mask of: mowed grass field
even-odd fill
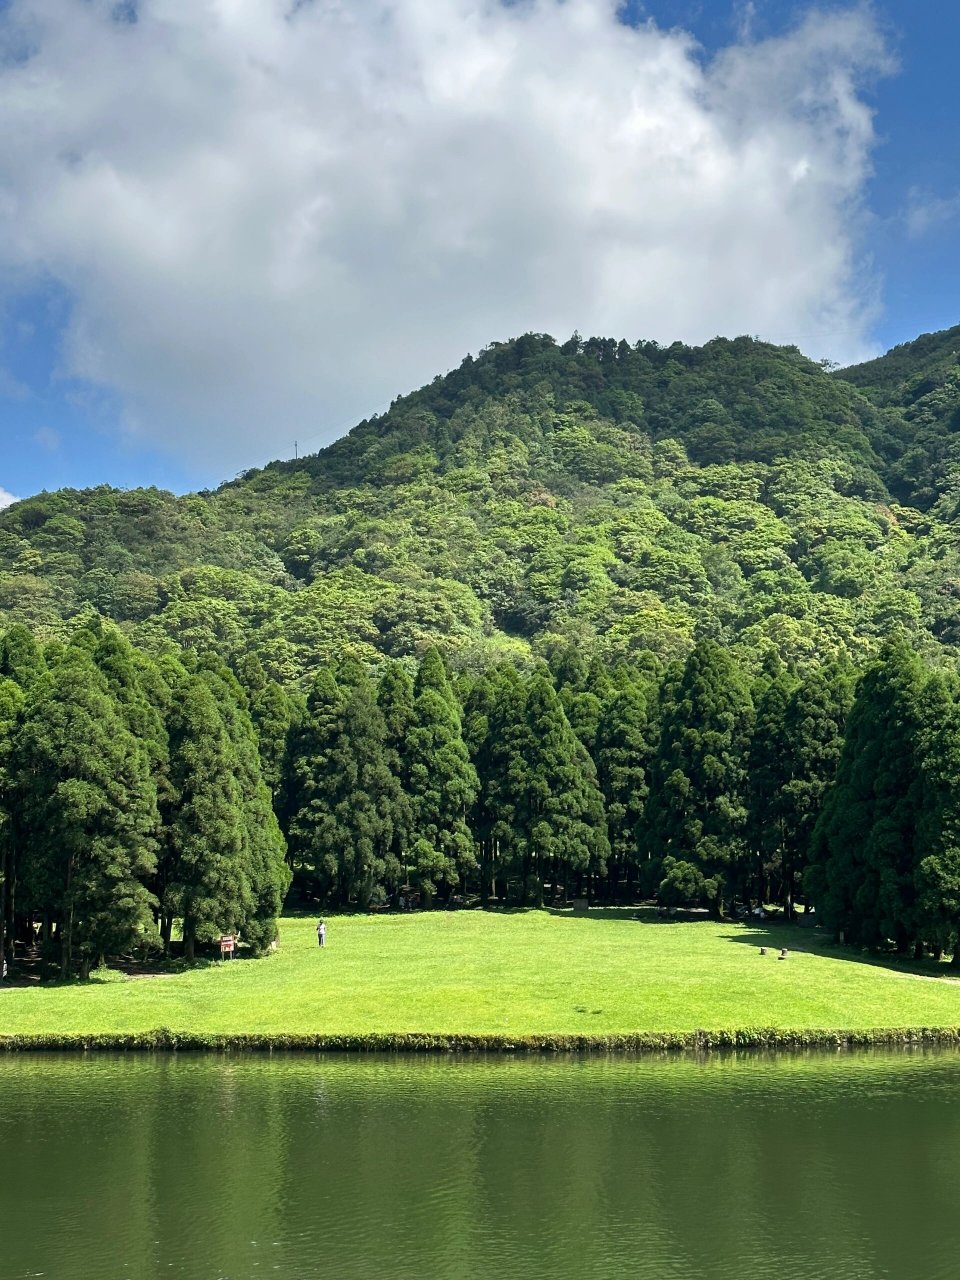
[[[668,922],[609,912],[579,918],[542,911],[503,913],[473,912],[329,917],[327,948],[318,949],[313,919],[284,918],[279,951],[261,960],[240,959],[177,973],[57,986],[0,988],[0,1035],[138,1033],[163,1028],[186,1034],[278,1034],[359,1035],[370,1033],[502,1034],[602,1034],[755,1028],[860,1030],[877,1027],[960,1026],[960,984],[944,977],[927,978],[830,948],[811,930],[705,922]],[[777,959],[779,946],[791,948],[787,960]],[[760,944],[775,948],[761,957]]]

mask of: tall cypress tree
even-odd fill
[[[25,885],[35,908],[51,913],[59,922],[62,973],[67,976],[78,953],[83,974],[99,956],[114,954],[136,944],[150,924],[150,897],[143,881],[155,870],[157,817],[156,793],[145,748],[130,732],[105,679],[84,646],[70,646],[56,666],[32,685],[17,738],[14,756],[17,779],[18,824],[26,868]]]
[[[240,929],[251,890],[244,860],[244,813],[233,747],[210,688],[200,674],[186,674],[174,693],[168,725],[170,752],[171,800],[167,816],[170,863],[164,893],[165,936],[169,939],[169,925],[175,915],[182,919],[184,954],[188,961],[194,958],[197,941]]]
[[[256,950],[264,950],[277,936],[277,921],[290,881],[286,860],[286,845],[273,809],[271,793],[264,779],[257,737],[248,709],[246,694],[233,673],[217,659],[210,657],[201,664],[201,673],[213,693],[230,742],[242,816],[242,840],[243,884],[249,894],[243,901],[239,927],[246,943]]]
[[[920,928],[916,886],[917,826],[923,800],[923,769],[921,695],[926,676],[921,661],[904,641],[886,644],[879,659],[860,681],[850,716],[835,784],[828,795],[814,835],[812,865],[805,880],[827,924],[863,945],[878,946],[891,939],[901,951],[918,941]]]
[[[263,779],[273,797],[278,795],[282,783],[287,736],[293,719],[294,709],[290,698],[278,683],[267,676],[258,658],[254,655],[248,655],[239,663],[238,677],[247,697],[247,708],[257,734],[257,743]]]
[[[754,887],[757,900],[761,905],[769,899],[771,885],[783,886],[784,851],[788,838],[788,808],[785,789],[790,779],[790,760],[786,739],[786,719],[788,704],[797,681],[785,670],[781,668],[766,679],[757,701],[756,713],[749,750],[746,837],[749,848],[755,859]]]
[[[474,683],[464,709],[464,739],[478,778],[478,788],[470,819],[471,828],[477,842],[479,855],[481,897],[485,901],[494,896],[504,896],[517,852],[515,790],[510,781],[523,767],[521,754],[526,734],[526,690],[515,668],[506,663],[484,672]]]
[[[384,667],[377,688],[377,703],[384,722],[384,742],[386,763],[397,783],[397,795],[391,847],[391,854],[406,881],[408,871],[408,859],[413,840],[413,808],[410,793],[410,770],[409,740],[414,718],[414,691],[413,680],[402,663],[393,660]]]
[[[477,869],[476,851],[466,819],[477,795],[478,779],[462,734],[461,710],[450,686],[439,651],[432,647],[423,655],[415,682],[412,720],[407,741],[408,787],[413,819],[411,851],[420,888],[429,902],[440,887],[450,887]]]
[[[716,641],[704,637],[693,648],[678,678],[668,670],[661,709],[661,728],[644,825],[655,863],[669,857],[697,868],[704,878],[704,889],[716,913],[722,916],[725,902],[744,881],[747,755],[753,715],[752,701],[745,680],[730,655]]]
[[[531,678],[526,695],[525,733],[507,785],[513,790],[513,809],[517,816],[523,860],[521,892],[524,901],[542,903],[544,882],[549,875],[556,889],[561,883],[567,893],[571,875],[604,874],[609,850],[603,804],[592,760],[572,729],[548,674],[542,670]]]
[[[612,893],[616,896],[619,883],[624,879],[628,889],[638,867],[640,830],[648,791],[648,775],[652,754],[649,717],[646,698],[638,687],[632,685],[606,698],[599,721],[595,754],[599,784],[604,797],[611,854],[610,863]]]
[[[289,816],[288,836],[296,868],[300,867],[313,891],[330,901],[345,905],[354,898],[362,907],[397,884],[401,869],[392,851],[394,820],[400,799],[399,785],[390,768],[386,749],[384,721],[372,688],[362,669],[354,668],[347,673],[350,681],[345,691],[327,668],[317,674],[303,721],[292,736],[286,806]]]
[[[923,791],[917,828],[916,869],[915,878],[921,937],[938,957],[946,950],[953,950],[953,965],[960,968],[960,689],[956,675],[938,672],[926,681],[921,698],[921,749],[923,760]]]
[[[788,919],[792,917],[794,897],[801,889],[806,868],[810,860],[813,835],[828,791],[836,777],[842,752],[847,719],[853,702],[854,674],[850,667],[836,664],[818,670],[803,679],[791,694],[784,716],[784,746],[788,777],[781,794],[783,830],[781,879],[784,908]]]
[[[0,676],[0,972],[4,958],[12,962],[12,914],[15,898],[17,871],[17,844],[14,831],[14,781],[10,774],[15,731],[24,701],[23,691],[14,681]]]

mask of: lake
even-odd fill
[[[705,1061],[608,1058],[452,1058],[33,1056],[0,1058],[0,1276],[80,1280],[169,1277],[209,1280],[406,1277],[636,1277],[663,1280],[922,1280],[954,1280],[960,1270],[960,1054],[948,1050],[838,1055],[712,1057]]]

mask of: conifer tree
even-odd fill
[[[788,778],[782,790],[783,829],[781,881],[784,908],[787,918],[792,918],[794,896],[801,888],[805,871],[810,859],[812,837],[827,793],[837,775],[847,720],[853,700],[854,678],[852,670],[842,664],[816,670],[800,682],[791,694],[784,716],[784,748]]]
[[[960,692],[956,675],[936,672],[926,681],[921,698],[921,749],[923,761],[923,791],[917,827],[916,870],[917,903],[922,937],[938,957],[946,950],[953,950],[953,965],[960,968]]]
[[[916,944],[921,932],[915,879],[918,859],[917,826],[923,800],[923,772],[921,694],[926,676],[921,661],[903,640],[886,645],[879,659],[860,681],[850,716],[836,781],[828,795],[814,835],[813,862],[805,881],[826,923],[862,945],[879,946],[892,939],[900,951]]]
[[[548,674],[542,670],[531,678],[526,693],[524,733],[519,738],[517,755],[506,785],[512,792],[523,860],[521,892],[524,901],[542,902],[544,883],[549,875],[555,888],[562,884],[566,896],[571,875],[604,874],[609,851],[602,797],[597,784],[595,768],[585,748],[573,732]]]
[[[401,662],[393,661],[384,666],[377,688],[377,703],[384,722],[384,742],[386,763],[397,784],[397,796],[390,853],[406,880],[409,851],[413,842],[413,808],[410,793],[410,764],[409,741],[414,715],[414,682]]]
[[[105,679],[84,646],[70,646],[57,665],[33,683],[14,751],[19,832],[26,873],[24,880],[33,907],[53,915],[59,923],[62,973],[67,976],[78,954],[84,975],[97,958],[134,946],[150,925],[151,899],[143,881],[154,871],[156,857],[157,799],[146,749],[130,732]]]
[[[783,878],[784,851],[788,836],[788,808],[786,788],[790,780],[791,763],[786,740],[786,717],[788,705],[797,681],[783,668],[771,673],[763,683],[756,699],[756,713],[748,756],[748,806],[746,837],[750,851],[755,858],[754,887],[758,903],[762,905],[769,900],[771,884],[781,885]]]
[[[283,774],[287,737],[293,718],[293,706],[290,698],[279,684],[267,676],[258,658],[252,654],[246,656],[239,665],[238,677],[247,697],[247,708],[256,731],[262,776],[272,797],[276,797],[280,790]]]
[[[461,709],[451,689],[439,652],[433,647],[423,655],[415,682],[412,721],[407,740],[408,791],[412,812],[412,856],[419,885],[428,902],[441,887],[451,887],[478,868],[474,844],[466,819],[477,795],[478,780],[462,735]]]
[[[286,860],[286,847],[273,807],[270,791],[263,777],[256,732],[247,709],[247,698],[239,682],[226,666],[214,658],[206,658],[200,670],[213,693],[230,742],[242,818],[242,844],[243,884],[249,896],[243,900],[239,926],[245,942],[256,950],[264,950],[276,937],[277,921],[290,881]]]
[[[625,880],[628,889],[639,860],[639,836],[648,790],[648,775],[652,753],[647,702],[639,688],[632,685],[609,696],[603,705],[598,727],[595,756],[599,784],[604,798],[611,854],[610,863],[611,891],[615,897],[620,880]]]
[[[471,817],[471,828],[479,848],[481,898],[504,896],[516,853],[514,793],[510,779],[523,768],[520,756],[526,734],[526,690],[515,668],[507,664],[502,664],[481,674],[472,687],[464,711],[464,739],[479,782]],[[501,892],[498,896],[498,878]]]
[[[655,864],[668,856],[696,866],[704,877],[704,889],[716,913],[722,916],[725,902],[736,892],[744,878],[747,755],[754,711],[746,681],[727,652],[714,639],[704,638],[693,649],[678,677],[668,670],[661,709],[662,722],[644,823]]]
[[[14,780],[11,776],[12,751],[18,719],[23,707],[24,695],[19,685],[7,678],[0,676],[0,972],[4,958],[12,963],[13,915],[16,900],[17,858],[18,843],[15,836]]]
[[[399,804],[399,786],[389,766],[385,741],[385,725],[369,681],[360,667],[347,673],[351,682],[344,691],[328,669],[320,671],[311,692],[304,721],[296,733],[291,754],[289,839],[297,861],[309,873],[315,892],[344,906],[353,898],[364,907],[398,882],[400,869],[392,851],[394,818]]]
[[[185,958],[192,962],[197,941],[240,929],[252,891],[244,861],[244,823],[243,802],[232,745],[212,691],[200,673],[188,673],[174,691],[168,726],[170,753],[171,801],[167,815],[170,864],[165,879],[163,908],[165,941],[174,917],[182,919]]]

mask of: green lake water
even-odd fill
[[[628,1277],[689,1280],[955,1280],[960,1274],[960,1054],[952,1052],[716,1058],[706,1060],[237,1057],[11,1057],[0,1060],[0,1278],[42,1277],[58,1280],[308,1278],[551,1277]]]

